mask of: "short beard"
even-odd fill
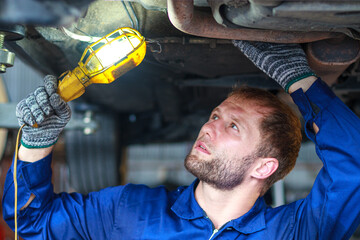
[[[240,185],[244,180],[245,174],[246,174],[257,157],[256,150],[255,152],[246,156],[241,158],[229,159],[225,159],[226,154],[223,154],[210,160],[206,160],[198,159],[198,157],[190,154],[186,157],[184,165],[187,170],[196,177],[200,180],[220,190],[225,190],[229,191]]]

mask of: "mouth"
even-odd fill
[[[203,143],[204,142],[198,141],[195,146],[195,149],[206,154],[210,155],[210,153],[208,149],[207,150],[207,146]]]

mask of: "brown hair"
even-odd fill
[[[272,157],[277,159],[279,163],[278,169],[269,177],[266,180],[261,192],[261,196],[277,181],[283,178],[294,168],[299,151],[302,139],[301,130],[301,124],[299,119],[288,105],[279,100],[276,96],[269,92],[261,89],[246,87],[241,87],[232,91],[229,96],[244,101],[249,101],[258,107],[258,112],[262,114],[264,118],[260,119],[259,128],[262,139],[261,142],[257,148],[256,153],[257,158],[264,157]]]

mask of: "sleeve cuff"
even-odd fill
[[[36,197],[31,203],[30,206],[36,208],[40,207],[41,203],[48,198],[51,194],[53,190],[51,182],[52,173],[51,166],[52,152],[49,155],[35,162],[31,163],[18,160],[17,172],[18,186],[19,184],[18,191],[19,199],[22,199],[22,195],[26,201],[32,192]],[[13,164],[11,167],[13,173]]]
[[[304,118],[305,122],[305,133],[311,140],[315,141],[315,135],[312,128],[312,124],[316,116],[324,109],[328,107],[328,106],[336,96],[324,82],[319,78],[311,85],[311,86],[305,93],[301,88],[292,93],[291,92],[291,96],[298,107]]]
[[[21,168],[24,179],[30,189],[34,188],[39,185],[41,184],[45,181],[51,180],[52,173],[51,166],[52,153],[49,154],[49,155],[40,160],[33,163],[27,163],[23,164],[22,168]]]
[[[305,94],[312,103],[316,105],[321,109],[326,108],[329,104],[336,96],[325,82],[318,78],[312,85],[305,93]]]
[[[309,110],[312,111],[311,106],[317,105],[316,106],[317,108],[322,109],[326,108],[336,96],[327,85],[325,82],[323,82],[319,77],[311,86],[305,93],[301,88],[290,94],[296,104],[300,107],[299,108],[303,115],[307,114]],[[309,102],[310,109],[308,109],[307,108],[305,102]]]

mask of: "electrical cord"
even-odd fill
[[[16,240],[18,239],[17,226],[17,200],[18,202],[17,195],[18,190],[17,177],[17,164],[18,158],[19,142],[21,134],[22,129],[25,125],[24,123],[20,128],[18,132],[16,142],[16,146],[14,160],[13,173],[14,187],[15,191],[14,202],[14,213],[15,231],[15,238]]]
[[[126,2],[122,1],[123,6],[126,12],[132,26],[132,28],[134,28],[139,31],[140,26],[139,25],[139,21],[137,16],[131,3],[132,2]],[[134,20],[132,17],[130,13],[126,4],[126,3],[128,3],[131,11],[134,17]],[[135,25],[134,23],[135,21]]]

